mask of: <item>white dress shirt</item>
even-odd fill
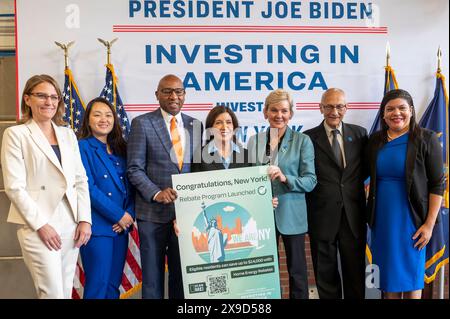
[[[338,127],[337,129],[339,132],[339,134],[337,134],[337,140],[339,144],[341,151],[343,159],[343,164],[345,169],[346,165],[346,162],[344,149],[344,145],[342,127],[342,122],[341,122]],[[325,129],[330,145],[332,145],[333,135],[332,130],[333,132],[334,128],[331,128],[324,120],[324,125]]]

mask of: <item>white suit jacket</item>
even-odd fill
[[[90,200],[86,173],[81,160],[76,137],[71,129],[57,126],[52,122],[58,142],[61,154],[61,165],[50,144],[37,124],[33,119],[24,124],[10,127],[4,131],[1,152],[1,159],[5,191],[11,202],[8,218],[8,222],[20,224],[28,224],[32,229],[37,230],[48,222],[65,195],[66,195],[76,223],[83,221],[91,223]]]

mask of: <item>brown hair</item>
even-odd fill
[[[55,79],[50,76],[45,74],[31,76],[26,83],[22,94],[21,107],[22,118],[19,121],[19,123],[25,123],[30,120],[33,116],[32,112],[31,107],[26,104],[25,99],[25,95],[30,95],[36,86],[42,83],[48,83],[52,85],[55,89],[59,98],[57,110],[52,120],[55,124],[59,126],[68,124],[64,122],[63,118],[65,110],[64,102],[62,96],[61,91],[58,84]]]
[[[380,107],[380,118],[381,126],[380,130],[381,132],[376,143],[381,146],[387,143],[388,139],[387,135],[387,131],[389,128],[384,118],[385,108],[389,101],[400,98],[406,101],[411,108],[411,117],[409,127],[409,139],[414,140],[420,134],[421,130],[416,121],[416,117],[413,99],[409,92],[401,89],[397,89],[389,91],[385,94],[382,100]]]
[[[207,130],[213,127],[215,121],[218,116],[224,113],[228,113],[230,116],[232,120],[233,125],[233,129],[234,131],[239,128],[239,125],[238,120],[235,114],[231,109],[227,107],[222,105],[217,105],[219,106],[216,106],[210,110],[205,121],[205,129]],[[211,141],[214,137],[213,133],[208,140],[207,143]],[[233,138],[233,140],[236,144],[236,137],[234,133]]]
[[[89,118],[92,108],[95,103],[102,103],[107,105],[113,114],[114,122],[112,131],[108,134],[107,138],[107,142],[114,154],[126,157],[126,142],[122,134],[123,134],[122,128],[120,126],[116,112],[114,106],[106,99],[101,97],[97,97],[90,101],[87,106],[85,112],[80,130],[78,133],[78,139],[82,139],[87,138],[93,136],[91,129],[89,125]]]

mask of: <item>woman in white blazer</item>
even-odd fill
[[[90,201],[86,174],[81,160],[76,137],[71,129],[63,127],[64,104],[58,84],[53,78],[47,75],[35,75],[28,80],[23,91],[21,106],[22,118],[19,125],[8,128],[4,132],[1,151],[1,161],[6,195],[12,200],[7,222],[20,224],[17,233],[24,260],[32,276],[39,298],[70,298],[78,255],[80,246],[88,242],[91,232]]]

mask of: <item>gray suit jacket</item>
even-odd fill
[[[172,187],[172,181],[171,176],[174,174],[187,173],[191,171],[192,158],[195,150],[201,146],[202,128],[201,122],[189,116],[182,114],[186,138],[184,149],[183,169],[179,170],[175,155],[172,149],[172,143],[160,109],[153,112],[147,113],[137,117],[132,121],[131,130],[128,141],[127,154],[127,172],[130,183],[137,189],[135,205],[136,218],[157,223],[166,223],[175,219],[175,212],[173,204],[160,204],[153,200],[154,195],[158,192],[168,187]]]

